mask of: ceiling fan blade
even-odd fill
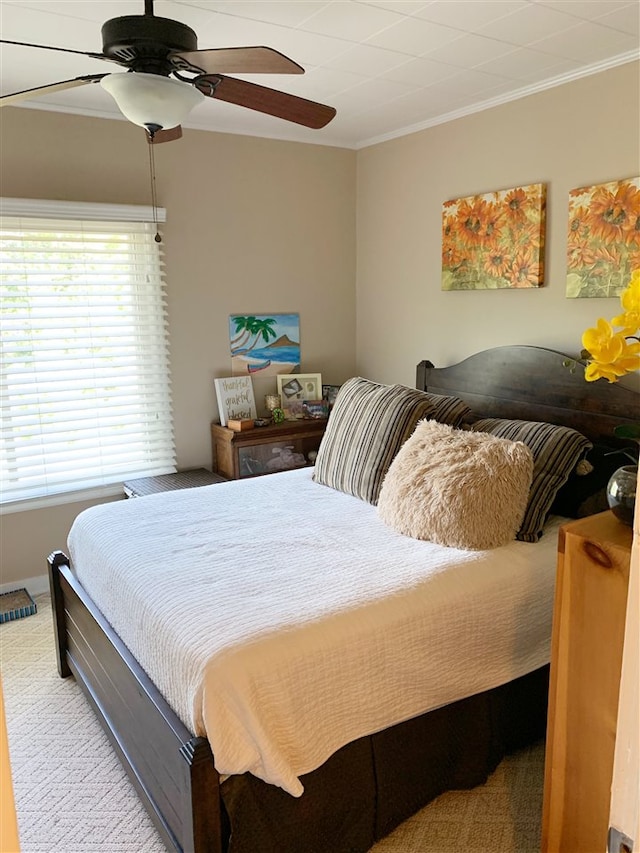
[[[301,66],[278,51],[274,49],[262,46],[242,47],[198,50],[172,53],[169,58],[178,70],[198,70],[205,74],[234,73],[303,74],[304,70]]]
[[[211,77],[203,76],[195,79],[193,83],[204,95],[261,112],[314,129],[320,129],[330,122],[336,114],[336,109],[303,98],[245,81],[220,75],[211,75]]]
[[[181,126],[177,126],[166,130],[157,130],[152,136],[147,130],[147,141],[151,144],[159,144],[176,140],[182,137],[182,130]]]
[[[4,39],[0,39],[0,44],[6,44],[31,47],[45,50],[49,50],[76,54],[90,57],[91,58],[107,61],[115,62],[118,64],[123,64],[117,58],[113,58],[100,53],[90,52],[52,46],[29,43]]]
[[[0,97],[0,107],[37,97],[42,94],[48,94],[55,92],[73,88],[91,83],[98,82],[108,75],[106,74],[99,74],[95,75],[86,75],[68,80],[29,89],[1,96]]]

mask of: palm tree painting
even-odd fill
[[[569,218],[567,248],[567,273],[566,294],[567,298],[598,297],[618,297],[629,282],[632,272],[640,267],[640,178],[631,178],[572,190],[569,194]]]
[[[298,373],[300,369],[300,349],[299,314],[276,314],[268,315],[236,314],[229,317],[229,330],[232,367],[232,375],[272,376],[280,374]]]
[[[536,184],[446,201],[443,205],[442,226],[442,290],[491,290],[503,288],[530,288],[542,286],[544,280],[544,258],[546,203],[546,188],[544,184]]]

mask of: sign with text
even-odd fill
[[[237,420],[256,419],[256,408],[251,376],[235,376],[234,377],[220,378],[214,380],[221,425],[225,427],[229,419]]]

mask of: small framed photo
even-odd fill
[[[322,384],[322,399],[326,400],[330,408],[334,405],[336,398],[341,386],[340,385]]]
[[[302,403],[303,416],[308,419],[327,419],[329,412],[329,403],[325,400],[304,400]]]
[[[277,378],[277,391],[281,399],[281,406],[287,419],[298,419],[305,416],[302,407],[302,401],[321,399],[322,389],[321,374],[279,374]]]

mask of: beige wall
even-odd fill
[[[355,370],[355,151],[186,130],[182,140],[155,148],[158,202],[168,210],[164,235],[176,446],[179,467],[211,466],[209,423],[217,417],[213,378],[229,374],[228,317],[230,313],[296,312],[300,313],[302,371],[320,372],[327,383],[341,383]],[[0,194],[7,196],[139,204],[150,204],[148,153],[143,132],[126,122],[99,120],[27,109],[4,108],[0,124],[2,165]],[[10,514],[1,518],[0,585],[10,585],[44,573],[46,555],[54,549],[64,549],[69,525],[85,504],[74,503],[58,507]],[[257,402],[276,387],[274,379],[254,382]]]
[[[640,175],[640,75],[636,62],[359,152],[357,210],[357,372],[372,379],[414,384],[416,364],[424,357],[443,367],[482,349],[514,343],[546,346],[571,353],[579,353],[581,332],[601,314],[609,318],[619,310],[615,299],[568,300],[565,296],[567,207],[570,188]],[[523,291],[443,292],[440,288],[442,203],[448,199],[538,182],[547,184],[547,274],[544,288]]]

